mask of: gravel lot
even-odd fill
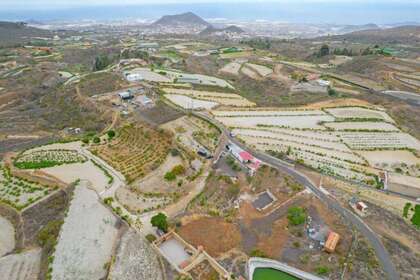
[[[115,240],[117,237],[118,231],[117,227],[118,221],[116,217],[104,206],[98,200],[98,196],[94,191],[87,188],[87,182],[83,181],[76,188],[74,194],[67,216],[61,230],[52,266],[53,270],[52,277],[58,280],[65,279],[72,280],[76,279],[85,280],[101,279],[106,276],[106,271],[103,266],[110,261]]]

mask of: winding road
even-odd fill
[[[345,219],[351,223],[354,227],[358,229],[369,242],[374,249],[380,263],[389,280],[396,280],[400,279],[399,275],[391,259],[391,257],[375,232],[358,216],[346,208],[342,207],[337,200],[325,193],[312,182],[303,174],[298,171],[291,165],[267,154],[255,151],[246,146],[233,137],[225,126],[208,115],[201,112],[191,112],[193,115],[206,120],[216,126],[229,140],[250,153],[257,158],[274,167],[284,171],[295,178],[300,183],[310,190],[331,209],[335,210],[337,212]]]

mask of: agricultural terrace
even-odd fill
[[[240,63],[236,62],[231,62],[227,64],[219,70],[220,73],[225,74],[235,75],[235,76],[239,74],[239,71],[242,65]]]
[[[359,107],[343,107],[341,108],[337,108],[325,109],[325,111],[337,118],[340,119],[380,119],[385,121],[388,122],[394,123],[394,121],[387,113],[383,111],[375,110]]]
[[[78,163],[82,163],[87,160],[84,156],[80,154],[75,150],[57,150],[53,149],[49,150],[44,150],[28,151],[23,153],[18,156],[14,162],[15,166],[22,169],[37,169],[51,167],[64,164]]]
[[[171,70],[171,71],[167,70],[163,70],[162,72],[166,73],[167,76],[171,77],[181,83],[187,83],[203,85],[210,86],[218,86],[218,87],[234,89],[234,87],[226,81],[222,79],[216,77],[198,74],[190,74]]]
[[[211,111],[215,118],[231,129],[233,134],[249,145],[255,148],[283,158],[287,157],[316,169],[327,174],[380,187],[378,179],[379,169],[403,172],[416,177],[418,160],[417,156],[407,150],[420,150],[420,142],[410,135],[402,132],[392,124],[393,120],[383,111],[353,107],[351,108],[330,108],[326,110],[276,110],[272,109],[240,110],[215,110]],[[364,154],[363,151],[379,151],[387,150],[386,157],[382,160],[381,154],[376,160],[372,160],[372,155]],[[404,151],[404,157],[401,157],[398,163],[392,163],[390,158],[397,157]]]
[[[184,89],[170,88],[163,88],[163,92],[167,93],[166,97],[170,96],[171,94],[187,96],[196,100],[202,100],[217,103],[215,104],[221,105],[237,107],[251,107],[255,106],[255,103],[249,101],[238,94],[217,92],[201,91]]]
[[[0,201],[5,203],[19,210],[24,208],[39,200],[50,193],[51,189],[36,183],[31,182],[11,175],[8,169],[7,170],[4,166],[0,166]]]
[[[172,82],[173,80],[169,78],[164,75],[162,75],[153,71],[148,68],[135,68],[135,69],[128,71],[124,73],[125,75],[136,74],[140,75],[143,80],[153,82]]]
[[[123,174],[130,183],[137,179],[142,177],[152,170],[156,169],[165,159],[171,145],[172,137],[164,132],[155,130],[145,126],[132,124],[122,127],[117,134],[118,136],[109,143],[105,144],[94,145],[90,148],[91,152],[97,155]]]
[[[166,98],[173,103],[178,106],[184,109],[189,109],[200,110],[202,109],[209,110],[219,105],[218,103],[209,101],[205,101],[191,98],[187,96],[175,94],[166,94],[165,97]]]
[[[260,76],[265,77],[271,75],[273,72],[274,71],[270,68],[266,66],[250,63],[246,63],[245,65],[249,68],[254,71]]]

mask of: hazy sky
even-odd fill
[[[268,2],[275,3],[273,2],[284,3],[312,3],[316,2],[331,3],[353,3],[357,2],[364,3],[376,3],[380,4],[385,2],[390,3],[418,3],[419,0],[0,0],[0,8],[22,9],[37,8],[42,9],[55,8],[59,8],[83,6],[108,5],[132,5],[145,4],[188,3],[219,3],[246,2],[261,3]]]

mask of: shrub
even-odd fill
[[[166,173],[165,172],[164,178],[165,180],[170,181],[174,181],[176,179],[176,175],[172,172],[170,171]]]
[[[328,267],[324,266],[318,266],[316,269],[316,273],[319,275],[325,275],[329,273],[330,269]]]
[[[113,139],[111,138],[115,137],[116,134],[114,130],[109,130],[107,133],[109,139]]]
[[[288,215],[287,217],[289,221],[289,224],[294,225],[299,225],[304,223],[306,219],[306,216],[305,211],[302,207],[298,207],[296,206],[294,207],[290,207],[288,210]]]
[[[414,208],[414,213],[411,219],[412,224],[418,228],[420,228],[420,205],[416,205]]]
[[[147,234],[146,237],[147,240],[151,243],[152,243],[157,239],[155,235],[151,234]]]
[[[156,227],[161,230],[165,232],[169,231],[168,230],[168,223],[166,214],[160,213],[151,218],[151,224],[155,227]]]
[[[185,173],[185,169],[183,165],[177,165],[174,167],[173,168],[171,172],[176,176],[181,175]]]
[[[408,212],[411,207],[412,206],[410,202],[407,202],[404,207],[403,212],[403,216],[404,218],[408,218]]]
[[[250,256],[253,257],[257,257],[266,258],[268,257],[266,253],[259,249],[255,249],[251,251]]]
[[[180,153],[177,149],[173,148],[170,150],[170,154],[175,157],[176,156],[180,155]]]

